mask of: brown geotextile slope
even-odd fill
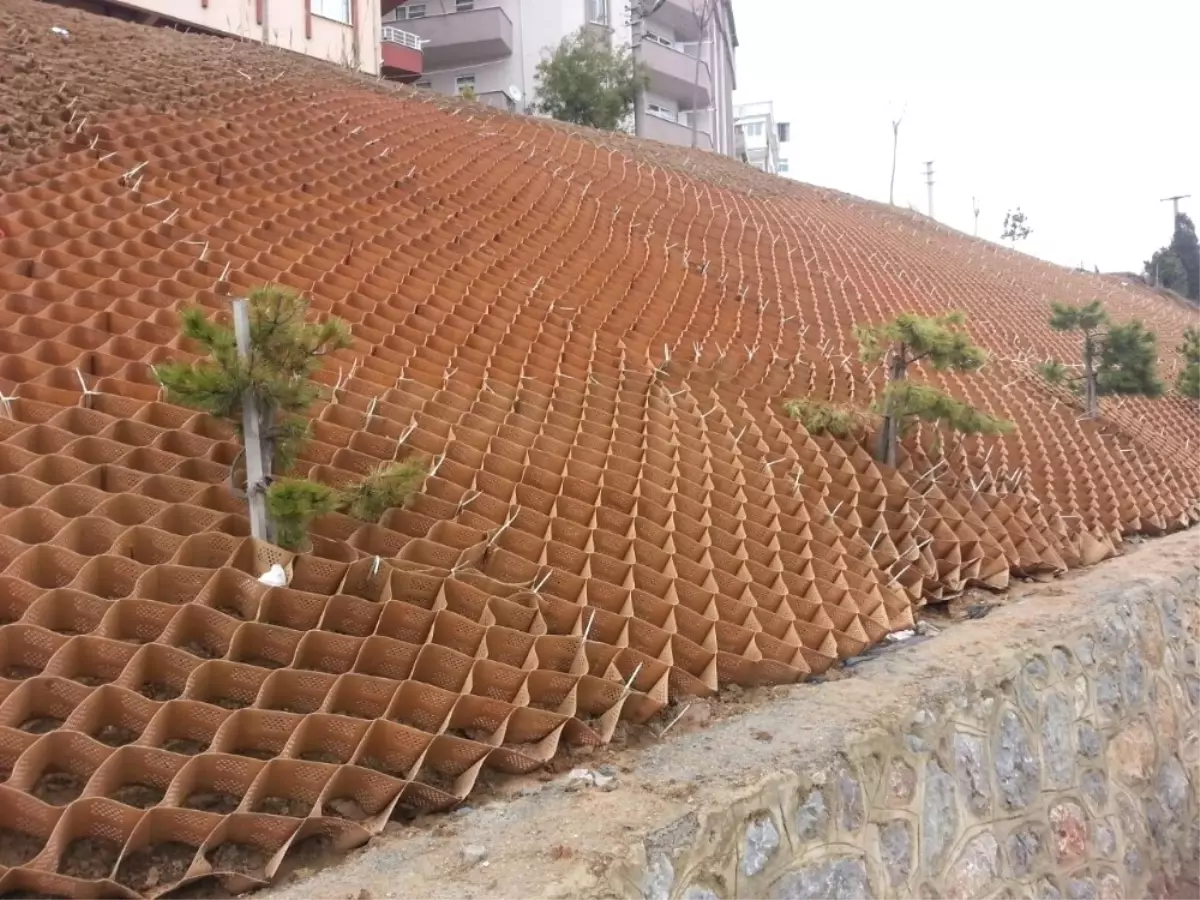
[[[1161,400],[1106,401],[1100,421],[1082,421],[1070,395],[1053,393],[1031,370],[1047,354],[1073,360],[1078,342],[1047,328],[1047,302],[1101,299],[1117,321],[1141,316],[1160,334],[1163,376],[1173,380],[1181,332],[1196,316],[1139,287],[1068,271],[944,229],[919,216],[751,172],[727,160],[508,116],[372,81],[257,46],[141,28],[37,3],[2,0],[0,10],[0,608],[0,819],[0,892],[151,894],[216,871],[232,889],[269,879],[286,850],[312,839],[349,847],[377,831],[395,809],[444,809],[469,793],[481,769],[528,772],[567,744],[606,742],[621,718],[644,721],[676,697],[713,693],[721,684],[797,680],[912,624],[914,607],[976,583],[1001,589],[1012,573],[1042,576],[1111,555],[1123,534],[1180,528],[1197,519],[1198,406],[1173,394]],[[176,334],[184,305],[226,310],[230,299],[268,281],[291,286],[352,326],[355,342],[322,372],[334,396],[317,408],[303,471],[339,483],[392,459],[424,455],[433,471],[417,501],[368,526],[335,514],[318,522],[311,552],[294,556],[250,540],[243,506],[224,486],[237,446],[225,425],[161,401],[151,366],[188,353]],[[853,324],[955,309],[968,313],[970,333],[994,355],[978,376],[920,375],[1017,424],[1010,437],[960,440],[925,427],[910,437],[900,470],[878,466],[861,446],[808,435],[780,409],[794,395],[870,403],[883,375],[857,362]],[[276,561],[289,566],[288,588],[256,581]]]

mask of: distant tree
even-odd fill
[[[1086,416],[1093,417],[1099,415],[1099,396],[1107,394],[1157,396],[1163,394],[1163,386],[1156,373],[1157,361],[1157,337],[1136,320],[1122,325],[1112,325],[1099,300],[1080,306],[1052,303],[1050,325],[1057,331],[1077,331],[1083,334],[1083,353],[1082,376],[1070,376],[1068,367],[1051,359],[1041,366],[1041,375],[1053,383],[1064,383],[1082,389]]]
[[[1011,210],[1006,213],[1001,239],[1010,241],[1015,249],[1015,243],[1019,240],[1026,240],[1033,230],[1028,224],[1026,215],[1019,207],[1015,210]]]
[[[1176,381],[1176,388],[1182,395],[1195,399],[1200,399],[1200,329],[1193,326],[1185,330],[1182,345],[1176,349],[1184,357],[1184,366]]]
[[[1185,296],[1194,301],[1200,301],[1200,241],[1198,241],[1195,225],[1189,216],[1180,212],[1176,217],[1174,234],[1169,249],[1178,259],[1186,274],[1187,286]]]
[[[1170,248],[1161,248],[1154,253],[1151,259],[1144,263],[1145,274],[1152,285],[1169,289],[1186,296],[1189,288],[1187,273],[1179,257]]]
[[[854,331],[860,343],[860,355],[865,363],[883,363],[887,370],[887,383],[876,410],[882,417],[875,453],[878,460],[892,466],[896,465],[900,437],[915,420],[940,421],[959,432],[994,434],[1010,430],[1011,423],[991,416],[926,384],[913,383],[908,380],[908,368],[919,361],[927,361],[934,369],[962,372],[978,371],[986,362],[986,352],[973,343],[969,335],[956,327],[965,323],[962,313],[951,313],[937,317],[925,317],[906,313],[884,324],[858,327]]]
[[[533,110],[558,120],[609,131],[620,130],[632,114],[640,88],[647,79],[626,47],[616,49],[586,28],[562,39],[552,53],[539,63],[536,70],[537,86]]]

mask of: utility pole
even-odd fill
[[[980,213],[981,211],[976,197],[972,198],[974,218],[974,236],[978,237],[978,225]]]
[[[933,175],[933,161],[928,161],[924,163],[928,197],[928,214],[930,218],[934,218],[933,188],[934,184]]]
[[[246,392],[242,397],[243,417],[243,432],[246,467],[246,490],[252,536],[259,540],[272,540],[266,508],[264,451],[257,402],[252,392]],[[245,299],[239,298],[232,301],[234,330],[239,357],[244,361],[250,356],[251,330],[248,305]]]
[[[1175,195],[1166,198],[1162,198],[1159,202],[1172,202],[1173,206],[1173,213],[1172,224],[1173,226],[1179,215],[1179,200],[1190,198],[1192,195]]]

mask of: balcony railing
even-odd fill
[[[513,25],[503,8],[496,6],[488,6],[467,11],[425,16],[405,21],[406,27],[414,31],[427,45],[423,49],[425,65],[431,70],[464,67],[508,57],[513,53]]]
[[[686,124],[672,119],[664,115],[647,110],[643,120],[642,137],[682,147],[692,147],[692,132],[690,123]],[[697,129],[697,146],[701,149],[712,150],[714,146],[709,132],[702,127]]]
[[[676,101],[681,109],[702,108],[708,107],[712,100],[711,76],[706,62],[693,54],[673,46],[669,47],[649,40],[644,40],[641,45],[642,60],[645,66],[651,91]]]
[[[382,41],[395,44],[419,51],[422,51],[423,40],[417,35],[403,30],[394,26],[388,25],[382,26]]]

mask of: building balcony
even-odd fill
[[[421,39],[417,35],[394,26],[384,25],[381,31],[381,61],[384,74],[398,79],[412,79],[423,73],[423,56]]]
[[[502,8],[488,7],[462,12],[456,12],[407,20],[404,27],[422,39],[424,66],[426,71],[467,66],[503,58],[512,54],[513,42],[513,24]]]
[[[646,21],[648,26],[652,31],[654,22],[660,23],[674,34],[679,41],[692,41],[701,39],[693,9],[696,0],[665,0]]]
[[[641,45],[641,56],[649,81],[649,88],[652,92],[669,98],[677,103],[681,109],[704,109],[712,104],[712,91],[711,76],[707,64],[701,60],[697,79],[697,57],[673,48],[664,46],[652,40],[642,40]]]
[[[642,118],[643,126],[642,137],[677,146],[692,147],[692,130],[690,125],[681,123],[647,112]],[[710,134],[701,127],[697,132],[697,148],[711,151],[714,148]]]

